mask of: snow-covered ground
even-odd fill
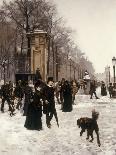
[[[24,128],[25,117],[19,112],[13,117],[9,116],[8,112],[2,113],[0,111],[0,155],[116,155],[116,99],[109,99],[109,97],[101,97],[97,101],[96,99],[90,100],[89,96],[81,95],[76,95],[76,105],[73,106],[73,111],[70,113],[63,113],[60,109],[60,105],[56,105],[57,110],[58,114],[60,127],[58,128],[56,124],[55,119],[52,120],[52,128],[50,129],[47,128],[45,122],[45,116],[43,115],[43,131],[31,131]],[[98,122],[100,130],[101,147],[98,147],[96,140],[96,136],[94,133],[94,142],[92,143],[86,140],[86,133],[83,134],[83,137],[80,137],[80,130],[76,124],[77,119],[84,116],[91,117],[91,112],[94,107],[98,112],[99,110],[100,116]]]

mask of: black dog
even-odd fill
[[[97,136],[97,141],[99,148],[101,144],[100,142],[99,135],[99,128],[97,122],[97,118],[98,120],[99,113],[98,113],[94,111],[92,111],[92,118],[84,117],[77,120],[77,124],[79,127],[80,128],[81,126],[82,131],[81,129],[80,136],[82,136],[83,132],[85,132],[86,129],[87,131],[87,138],[85,139],[89,139],[89,136],[91,136],[91,138],[90,142],[93,142],[94,138],[93,137],[93,132],[94,130]]]

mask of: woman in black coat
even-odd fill
[[[24,125],[27,129],[34,130],[42,130],[42,119],[41,121],[42,113],[42,106],[41,99],[43,99],[42,91],[41,90],[42,88],[38,86],[37,87],[36,85],[35,90],[33,97],[33,101],[29,104],[28,109],[27,115],[26,118],[25,125]]]
[[[27,116],[28,108],[28,107],[31,102],[32,97],[33,99],[33,92],[31,87],[29,86],[27,80],[25,83],[25,86],[23,87],[24,91],[24,97],[25,95],[24,99],[25,97],[24,101],[24,105],[23,109],[24,111],[23,116]]]
[[[64,101],[62,109],[63,112],[71,112],[72,110],[72,90],[71,86],[68,81],[65,81],[63,88],[63,95]]]
[[[107,92],[106,88],[105,83],[102,83],[101,88],[101,94],[102,96],[106,96],[107,94]]]

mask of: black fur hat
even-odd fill
[[[36,84],[35,82],[35,87],[36,87],[40,86],[41,82],[40,80],[37,80]]]
[[[53,77],[48,77],[47,83],[50,81],[54,82]]]

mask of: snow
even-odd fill
[[[1,123],[0,132],[0,155],[116,155],[116,99],[110,99],[109,96],[105,97],[101,97],[98,92],[99,100],[94,99],[90,100],[90,96],[84,95],[78,95],[77,93],[75,105],[73,107],[73,111],[70,113],[64,113],[60,110],[61,106],[60,105],[56,105],[57,110],[58,114],[60,127],[58,128],[54,118],[53,117],[52,124],[52,128],[50,129],[47,128],[45,122],[45,115],[43,115],[43,131],[31,131],[24,128],[25,116],[22,116],[22,113],[17,111],[15,116],[11,117],[7,111],[7,104],[5,113],[0,113],[0,125]],[[91,117],[91,112],[94,108],[99,111],[100,115],[98,122],[100,130],[101,147],[98,147],[95,133],[94,135],[94,142],[92,143],[86,140],[86,134],[85,132],[81,138],[80,135],[80,128],[77,127],[76,122],[78,118],[88,116],[86,117]]]

